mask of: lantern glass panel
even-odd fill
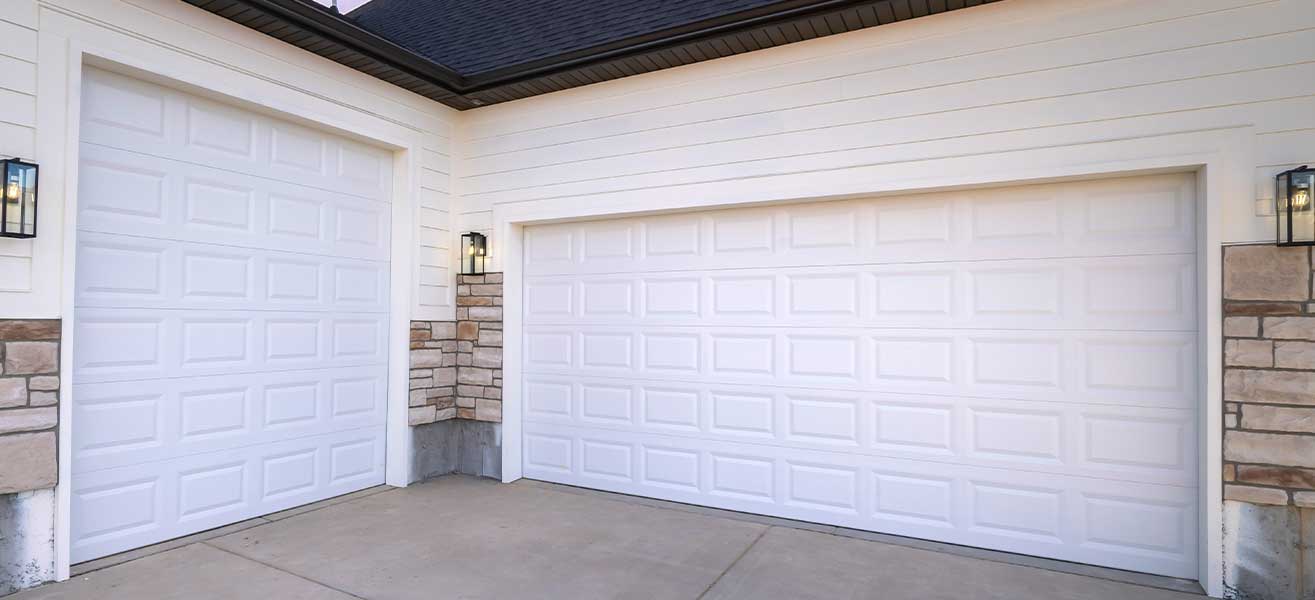
[[[487,249],[486,236],[476,232],[472,232],[461,235],[461,274],[484,274],[487,257]]]
[[[4,236],[13,237],[34,237],[36,229],[37,171],[36,165],[15,160],[3,161],[3,188],[0,192],[4,204],[0,208],[0,224]]]
[[[1276,181],[1276,192],[1278,215],[1278,240],[1281,245],[1315,245],[1315,170],[1302,168],[1279,175]]]

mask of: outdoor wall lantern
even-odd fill
[[[461,247],[462,255],[461,274],[483,274],[485,270],[487,254],[487,237],[479,232],[470,232],[461,235]]]
[[[1284,246],[1315,245],[1315,209],[1313,205],[1315,189],[1315,169],[1303,166],[1280,173],[1276,177],[1275,195],[1277,219],[1277,245]]]
[[[0,172],[4,177],[3,196],[3,203],[0,207],[0,236],[15,238],[33,238],[36,234],[38,165],[26,162],[19,159],[0,160]]]

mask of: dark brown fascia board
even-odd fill
[[[758,8],[725,15],[577,51],[479,73],[468,77],[358,26],[332,10],[307,0],[230,0],[262,12],[320,37],[331,44],[362,54],[400,72],[437,85],[457,97],[430,97],[461,110],[488,103],[465,95],[529,82],[577,69],[636,57],[693,42],[806,19],[815,16],[856,6],[888,4],[890,0],[784,0]],[[183,0],[203,8],[210,3],[203,0]]]

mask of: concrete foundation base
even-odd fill
[[[456,419],[412,427],[412,443],[413,453],[410,480],[414,482],[454,473],[501,479],[501,425],[497,423]]]
[[[54,523],[55,501],[53,490],[40,490],[12,494],[0,495],[0,596],[54,580]]]
[[[1315,510],[1286,506],[1265,506],[1227,500],[1224,507],[1225,545],[1225,597],[1238,600],[1315,600],[1315,552]]]

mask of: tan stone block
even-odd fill
[[[420,350],[410,350],[410,366],[412,369],[419,368],[430,368],[442,366],[442,351],[435,349],[422,349]]]
[[[468,307],[473,306],[492,306],[494,298],[490,297],[470,296],[457,296],[456,300],[457,306],[464,306]]]
[[[428,404],[428,397],[426,391],[421,389],[410,390],[409,397],[409,407],[418,407]]]
[[[1227,337],[1243,337],[1250,338],[1259,336],[1259,318],[1246,316],[1235,316],[1224,318],[1224,335]]]
[[[1224,481],[1234,481],[1236,478],[1236,465],[1229,463],[1223,465],[1223,477]]]
[[[477,338],[479,330],[479,325],[477,322],[469,321],[462,321],[457,324],[457,340],[473,340]],[[460,349],[460,344],[457,345]]]
[[[58,372],[58,342],[39,341],[41,342],[5,342],[5,349],[4,373],[9,375],[28,374],[41,374]]]
[[[1225,364],[1229,366],[1258,367],[1273,367],[1274,361],[1273,341],[1264,340],[1245,340],[1231,339],[1226,341],[1224,346]]]
[[[484,387],[483,394],[483,398],[501,400],[502,396],[502,391],[501,387],[495,386]]]
[[[441,340],[446,340],[456,338],[456,322],[445,321],[443,322],[434,322],[432,325],[432,339]]]
[[[503,334],[501,330],[486,329],[481,328],[477,341],[477,345],[489,347],[501,347],[503,344]]]
[[[1224,315],[1229,316],[1243,315],[1260,316],[1295,315],[1303,313],[1303,304],[1294,302],[1254,302],[1224,301]]]
[[[29,398],[29,405],[34,407],[43,406],[50,406],[58,404],[58,396],[57,392],[31,392]]]
[[[1227,484],[1224,490],[1224,500],[1229,500],[1268,505],[1287,505],[1288,497],[1285,491],[1276,489]]]
[[[1315,492],[1293,492],[1293,503],[1302,508],[1315,508]],[[1315,547],[1315,526],[1309,530],[1311,534],[1305,538],[1310,540],[1310,545]],[[1312,512],[1310,516],[1315,517],[1315,512]],[[1315,522],[1314,518],[1311,522]]]
[[[455,400],[455,406],[459,408],[468,408],[473,409],[475,406],[476,398],[468,396],[458,396]]]
[[[1237,481],[1253,484],[1275,487],[1304,489],[1315,490],[1315,470],[1286,467],[1259,465],[1236,465],[1235,477]]]
[[[502,348],[494,347],[487,348],[482,347],[474,349],[472,363],[475,367],[492,368],[500,368],[502,365]]]
[[[501,321],[503,317],[503,309],[500,307],[468,307],[469,320],[478,321]]]
[[[37,431],[54,428],[58,422],[58,410],[53,407],[41,407],[0,411],[0,434],[4,434]]]
[[[429,329],[420,329],[412,328],[410,331],[410,341],[414,342],[421,341],[427,341],[431,339],[431,335]]]
[[[1275,342],[1275,367],[1285,368],[1315,370],[1315,343],[1307,342]]]
[[[1305,433],[1315,433],[1315,408],[1289,407],[1249,404],[1242,408],[1241,426],[1246,429],[1278,431]]]
[[[485,274],[461,274],[459,276],[458,283],[463,285],[474,284],[481,284],[485,282]]]
[[[492,370],[486,368],[472,367],[466,367],[458,369],[457,381],[462,384],[475,385],[488,385],[492,383],[493,375]]]
[[[1223,269],[1224,273],[1224,297],[1233,300],[1291,301],[1306,301],[1310,299],[1310,282],[1311,268],[1306,247],[1278,247],[1270,244],[1234,246],[1225,248]]]
[[[41,319],[25,320],[0,320],[0,340],[13,341],[54,341],[59,339],[61,334],[61,322],[57,319]]]
[[[1236,429],[1238,426],[1238,414],[1229,413],[1224,415],[1224,424],[1225,428],[1232,429]]]
[[[437,415],[437,408],[432,405],[409,408],[408,418],[409,425],[414,426],[426,424],[435,422]]]
[[[1262,337],[1270,339],[1305,340],[1315,340],[1315,317],[1307,316],[1287,316],[1285,317],[1264,317],[1262,325]]]
[[[503,295],[503,286],[500,284],[480,284],[480,285],[471,285],[471,294],[475,296],[481,296],[490,297]]]
[[[480,421],[501,422],[502,418],[502,404],[500,401],[487,399],[477,399],[475,407],[475,419]]]
[[[441,368],[434,369],[434,374],[433,378],[435,386],[450,386],[455,384],[457,380],[457,368],[450,366]]]
[[[6,494],[54,487],[57,480],[56,457],[56,434],[52,432],[36,433],[0,436],[0,457],[5,457],[0,462],[0,494]]]
[[[60,380],[58,376],[34,376],[29,379],[28,386],[30,390],[37,391],[54,391],[59,389]]]
[[[432,378],[412,378],[409,382],[409,389],[414,390],[418,390],[433,387],[433,382]]]
[[[484,282],[491,284],[500,284],[504,282],[504,277],[503,273],[486,273],[484,276]]]
[[[469,407],[469,408],[458,405],[457,410],[457,418],[462,419],[466,419],[471,420],[475,419],[475,410],[473,407]]]
[[[1242,369],[1227,369],[1224,376],[1224,386],[1225,400],[1229,402],[1254,402],[1284,404],[1315,405],[1315,372],[1281,371],[1265,371]]]
[[[28,380],[23,377],[14,377],[10,378],[0,378],[0,408],[8,408],[26,406],[28,403]]]
[[[458,410],[454,407],[447,407],[436,410],[435,421],[439,421],[448,420],[456,418],[456,412]]]
[[[1275,433],[1265,433],[1235,430],[1225,431],[1224,444],[1224,458],[1229,461],[1244,463],[1258,463],[1287,466],[1315,468],[1315,436],[1309,436]]]

